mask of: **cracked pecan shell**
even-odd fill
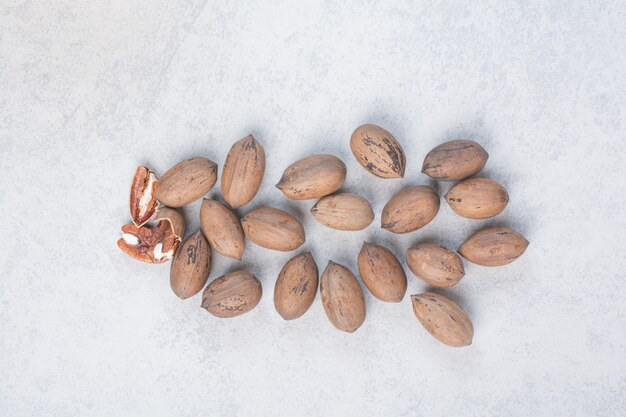
[[[158,210],[159,203],[156,198],[156,188],[158,180],[155,174],[151,170],[144,166],[139,166],[133,178],[130,191],[130,210],[131,218],[134,224],[139,227],[145,224],[152,219]]]
[[[180,239],[173,231],[173,227],[168,219],[161,220],[153,227],[146,225],[139,227],[133,224],[127,224],[122,227],[122,236],[117,242],[118,247],[130,256],[141,261],[152,263],[163,263],[172,258],[177,250],[180,243]]]

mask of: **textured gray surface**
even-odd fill
[[[0,2],[0,206],[0,416],[217,415],[332,416],[492,416],[614,416],[626,414],[625,194],[626,126],[626,8],[622,2],[482,2],[478,3],[350,2],[238,2],[186,1],[44,2],[4,0]],[[384,304],[367,295],[367,322],[353,335],[341,333],[328,323],[318,298],[303,319],[283,323],[272,306],[273,284],[281,266],[293,254],[275,253],[249,244],[241,265],[215,255],[212,278],[242,265],[257,274],[266,294],[253,312],[232,320],[218,320],[199,308],[200,298],[180,301],[169,290],[169,268],[133,262],[115,247],[120,225],[127,221],[128,184],[137,164],[148,164],[160,173],[183,158],[202,154],[222,164],[231,143],[251,132],[266,146],[268,166],[259,196],[239,214],[263,203],[285,208],[303,219],[309,239],[303,248],[312,250],[320,269],[331,259],[353,268],[362,239],[388,244],[402,257],[409,244],[429,238],[454,247],[483,224],[505,224],[520,231],[532,242],[524,257],[509,266],[491,269],[466,264],[466,279],[446,293],[462,303],[475,323],[474,345],[457,351],[436,343],[413,317],[408,296],[399,304]],[[398,237],[378,229],[380,211],[391,194],[406,185],[430,183],[418,169],[427,151],[443,140],[462,137],[476,138],[491,154],[484,174],[504,183],[512,200],[505,212],[492,221],[472,221],[455,216],[444,203],[436,220],[420,232]],[[378,216],[372,226],[360,233],[335,232],[316,224],[307,211],[314,202],[288,202],[274,186],[287,164],[314,152],[332,152],[347,161],[348,177],[344,189],[360,193],[371,201]],[[408,172],[403,181],[376,179],[357,165],[347,145],[351,131],[362,122],[377,122],[394,133],[407,152]],[[198,226],[198,203],[186,209],[191,230]],[[427,287],[411,275],[408,295]]]

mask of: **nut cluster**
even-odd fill
[[[185,238],[185,220],[177,209],[204,197],[217,181],[217,164],[201,156],[178,163],[159,178],[147,167],[139,166],[131,183],[130,198],[131,223],[123,226],[118,246],[131,257],[148,263],[162,263],[171,259],[170,282],[173,292],[183,300],[194,296],[204,288],[201,306],[214,316],[225,318],[241,315],[253,309],[262,298],[262,284],[254,275],[244,270],[235,270],[206,284],[210,273],[212,252],[240,261],[245,251],[245,238],[264,248],[280,251],[294,251],[306,241],[305,231],[300,220],[287,212],[274,207],[256,207],[240,219],[233,210],[251,202],[259,190],[265,170],[265,152],[261,144],[251,134],[235,143],[229,151],[221,174],[221,191],[226,204],[213,199],[203,199],[200,212],[200,228]],[[354,332],[365,322],[366,305],[362,287],[354,273],[346,266],[330,261],[320,276],[312,252],[298,254],[287,261],[279,273],[274,288],[274,306],[285,321],[300,318],[313,304],[319,286],[323,308],[330,322],[341,331]],[[288,198],[296,200],[317,199],[310,213],[322,225],[341,231],[363,230],[373,222],[374,214],[371,204],[364,198],[353,193],[338,192],[346,179],[346,165],[334,155],[318,154],[297,161],[287,167],[276,186]],[[443,198],[454,212],[469,219],[493,218],[504,210],[509,200],[507,190],[493,179],[472,177],[486,165],[488,154],[477,142],[469,140],[452,140],[431,149],[424,160],[422,172],[433,179],[441,181],[458,181]],[[473,263],[484,266],[500,266],[512,262],[524,253],[529,243],[522,235],[506,227],[488,227],[476,232],[465,240],[456,252],[433,242],[419,242],[406,251],[406,264],[413,274],[433,287],[446,288],[458,285],[465,273],[462,257]],[[450,346],[458,347],[471,345],[474,331],[471,320],[459,305],[442,295],[431,291],[411,296],[413,311],[420,323],[439,341]],[[350,147],[357,161],[371,174],[384,179],[404,178],[406,158],[400,143],[386,130],[371,123],[356,128],[350,139]],[[366,288],[378,299],[385,302],[401,302],[407,290],[407,278],[401,263],[390,250],[378,244],[365,241],[357,257],[358,272]],[[415,185],[404,188],[389,199],[381,214],[381,228],[396,234],[413,232],[424,227],[436,217],[440,206],[440,197],[434,189],[425,185]]]

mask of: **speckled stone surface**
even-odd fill
[[[626,25],[626,7],[622,1],[459,2],[253,1],[64,1],[44,2],[3,0],[0,5],[0,413],[4,416],[522,416],[626,416]],[[309,312],[295,322],[284,322],[273,308],[273,284],[283,263],[295,254],[268,251],[249,242],[241,263],[215,255],[210,280],[236,268],[247,268],[261,280],[265,293],[257,309],[239,318],[219,320],[200,308],[200,296],[181,302],[169,289],[169,267],[136,263],[116,248],[120,225],[128,221],[128,188],[136,165],[145,163],[161,174],[181,159],[202,154],[222,166],[231,143],[252,132],[265,146],[268,164],[259,196],[237,214],[265,204],[286,209],[303,220],[308,238],[301,251],[311,250],[321,270],[330,259],[356,270],[356,256],[363,240],[385,244],[405,261],[404,251],[415,242],[432,240],[454,248],[482,225],[507,225],[526,235],[531,244],[522,259],[502,268],[486,268],[466,263],[466,276],[458,287],[442,292],[462,304],[475,323],[473,346],[456,350],[437,343],[413,317],[409,295],[429,288],[410,273],[408,294],[400,304],[384,304],[366,293],[367,321],[354,335],[336,331],[326,319],[318,296]],[[394,192],[410,184],[434,184],[442,196],[450,185],[433,183],[420,173],[422,159],[433,146],[452,138],[475,138],[491,154],[483,175],[500,181],[510,192],[510,206],[494,220],[474,221],[457,217],[443,201],[437,219],[419,232],[397,236],[379,229],[381,207]],[[317,224],[308,211],[315,201],[289,202],[274,186],[286,165],[315,152],[333,153],[347,162],[348,174],[344,188],[370,199],[377,217],[363,232],[338,232]],[[405,147],[408,163],[405,180],[381,180],[359,167],[347,144],[354,128],[368,121],[389,129]],[[185,209],[190,233],[198,227],[199,201]],[[219,196],[219,183],[207,196]]]

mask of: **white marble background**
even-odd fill
[[[535,416],[626,416],[626,149],[626,6],[620,1],[527,2],[215,1],[0,1],[0,415],[5,416]],[[266,146],[268,165],[260,194],[241,214],[262,203],[282,207],[304,219],[308,243],[321,270],[330,258],[355,269],[357,252],[364,238],[389,245],[403,259],[407,246],[428,238],[456,248],[471,232],[487,224],[510,225],[531,241],[527,254],[511,265],[493,269],[466,264],[466,276],[458,287],[445,292],[467,309],[475,324],[475,340],[470,348],[452,349],[435,342],[413,317],[408,295],[401,304],[385,304],[367,295],[368,320],[355,334],[342,334],[328,323],[318,298],[302,320],[283,322],[272,307],[273,284],[281,266],[291,255],[249,245],[241,265],[215,254],[211,279],[241,266],[258,275],[266,293],[254,312],[231,320],[218,320],[199,307],[200,297],[180,302],[169,289],[169,268],[134,262],[115,247],[120,225],[127,221],[128,185],[137,164],[147,164],[160,173],[182,159],[201,154],[222,164],[231,143],[251,132]],[[436,220],[418,233],[397,237],[378,228],[381,209],[392,193],[407,185],[430,183],[419,171],[426,152],[444,140],[469,136],[482,143],[491,155],[483,174],[504,183],[512,198],[505,212],[491,221],[472,221],[455,216],[444,202]],[[377,214],[374,224],[359,234],[333,231],[316,224],[307,211],[314,202],[289,202],[274,186],[287,164],[315,152],[332,152],[346,161],[349,173],[344,189],[357,192],[371,200]],[[364,122],[379,123],[394,133],[407,152],[408,168],[405,180],[380,180],[365,172],[352,157],[347,143],[353,128]],[[198,226],[198,203],[186,209],[190,231]],[[409,273],[409,294],[428,288]]]

